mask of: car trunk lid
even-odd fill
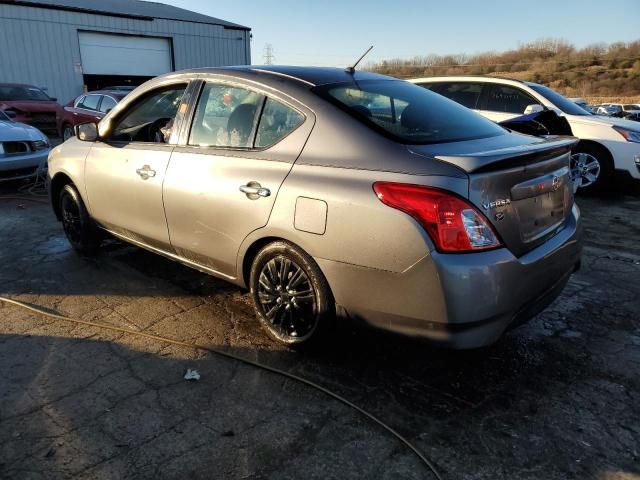
[[[489,146],[485,141],[475,145],[446,146],[445,153],[433,154],[434,158],[454,165],[465,171],[469,177],[469,189],[468,200],[485,215],[505,244],[516,256],[520,256],[543,243],[563,228],[570,214],[573,203],[573,186],[570,178],[569,163],[570,149],[577,141],[571,137],[554,137],[540,138],[517,135],[521,142],[514,145],[512,139],[497,145],[494,141],[491,149],[482,149]],[[422,155],[429,154],[432,146],[412,146],[411,150]],[[460,142],[468,145],[474,142]]]

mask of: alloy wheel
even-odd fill
[[[61,207],[62,224],[65,233],[70,240],[75,243],[80,242],[82,227],[79,207],[72,197],[66,193],[62,198]]]
[[[579,152],[571,155],[571,177],[576,188],[583,188],[594,184],[598,179],[600,175],[601,169],[600,163],[596,157],[588,153],[583,152]]]
[[[292,260],[282,255],[278,255],[268,261],[262,268],[259,275],[258,290],[259,307],[262,311],[268,327],[277,338],[289,343],[300,342],[311,336],[317,327],[318,321],[318,303],[312,283],[306,272]]]

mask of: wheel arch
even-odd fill
[[[578,150],[582,147],[595,149],[601,151],[605,155],[605,159],[609,162],[609,166],[613,169],[615,168],[615,165],[612,153],[606,146],[599,142],[593,140],[585,139],[581,139],[574,148],[574,150]]]
[[[237,283],[245,287],[249,288],[249,280],[251,267],[259,251],[268,244],[278,241],[287,242],[300,249],[312,258],[326,279],[326,274],[315,259],[313,254],[309,248],[305,248],[304,242],[298,241],[278,232],[272,232],[256,238],[247,239],[247,243],[241,247],[239,255]],[[328,286],[331,290],[331,285]]]
[[[61,218],[61,215],[59,202],[56,200],[59,198],[60,194],[65,185],[70,184],[75,185],[73,181],[70,176],[63,172],[58,172],[52,179],[49,187],[50,191],[50,197],[51,203],[56,217],[60,222]]]

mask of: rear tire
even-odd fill
[[[577,182],[578,188],[577,192],[586,194],[600,192],[607,188],[610,184],[614,172],[612,159],[608,151],[602,147],[588,144],[579,144],[571,153],[571,176],[574,182]]]
[[[59,205],[63,228],[68,240],[74,249],[79,253],[83,255],[92,255],[96,253],[101,243],[101,236],[95,223],[91,218],[76,188],[71,184],[67,184],[62,188],[59,198]]]
[[[283,344],[296,348],[318,345],[330,329],[335,319],[335,303],[328,283],[315,261],[305,252],[293,244],[283,241],[275,241],[260,250],[253,262],[250,273],[250,287],[256,315],[262,326],[272,338]]]

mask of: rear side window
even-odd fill
[[[255,144],[256,148],[265,148],[275,144],[294,130],[303,123],[304,117],[301,113],[281,103],[270,98],[267,98],[260,121],[257,132]]]
[[[252,147],[258,117],[265,96],[243,88],[212,84],[206,84],[201,94],[193,122],[189,140],[190,145],[202,146],[248,148]]]
[[[479,108],[479,101],[482,91],[483,85],[479,83],[457,82],[455,83],[447,83],[425,84],[423,85],[431,90],[448,98],[468,108],[474,109]]]
[[[528,105],[539,104],[539,102],[521,90],[517,88],[505,85],[499,85],[493,84],[487,98],[486,110],[490,111],[499,112],[519,114],[523,114]]]
[[[97,110],[100,99],[100,95],[88,95],[84,97],[84,99],[79,103],[78,107],[81,108],[92,110]]]
[[[107,96],[103,96],[103,99],[101,104],[100,105],[100,112],[106,113],[107,112],[114,108],[116,104],[116,101],[112,98]]]
[[[360,80],[362,81],[325,85],[314,88],[314,92],[345,110],[357,119],[379,132],[401,143],[416,144],[426,144],[458,141],[495,136],[506,133],[503,128],[459,104],[420,86],[398,80]]]

